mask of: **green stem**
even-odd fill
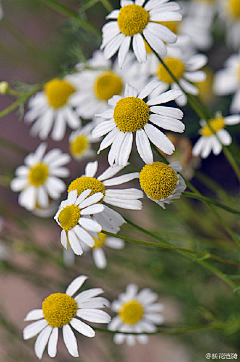
[[[105,9],[109,12],[109,13],[113,11],[113,7],[111,3],[107,0],[100,0]]]
[[[238,165],[232,154],[229,149],[229,148],[223,145],[223,152],[228,161],[233,169],[240,183],[240,170]]]

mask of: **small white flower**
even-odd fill
[[[108,189],[108,186],[120,185],[139,177],[139,173],[137,172],[131,173],[116,177],[114,177],[119,171],[123,169],[123,166],[119,166],[115,165],[106,169],[101,175],[96,178],[95,176],[98,168],[98,161],[90,162],[86,165],[85,174],[73,181],[69,186],[68,191],[77,190],[79,195],[84,190],[91,189],[93,194],[100,192],[104,194],[103,199],[104,207],[104,211],[94,216],[94,219],[101,225],[104,230],[115,233],[119,231],[120,227],[125,221],[123,217],[117,212],[105,205],[108,204],[126,209],[139,210],[142,208],[142,203],[138,199],[143,197],[142,191],[134,188],[124,189]]]
[[[55,357],[57,353],[57,348],[59,329],[62,329],[63,339],[67,349],[72,357],[79,357],[78,351],[77,340],[71,328],[88,337],[94,337],[95,331],[87,324],[81,320],[97,323],[109,323],[110,317],[108,314],[100,309],[109,305],[108,300],[102,297],[97,297],[104,291],[100,288],[94,288],[84,291],[73,297],[73,296],[83,284],[87,277],[82,275],[72,281],[66,290],[66,293],[55,293],[48,296],[42,303],[42,309],[34,309],[27,314],[25,321],[35,321],[23,329],[23,338],[26,340],[38,335],[34,348],[36,355],[40,360],[46,347],[48,344],[48,356]]]
[[[232,55],[225,61],[225,69],[220,70],[215,73],[214,83],[213,87],[216,94],[221,96],[223,95],[234,94],[230,107],[230,113],[236,113],[240,112],[240,52]]]
[[[42,209],[47,209],[49,206],[49,198],[54,200],[59,198],[61,194],[66,188],[65,183],[58,177],[65,177],[69,176],[69,171],[64,165],[70,161],[70,156],[59,149],[55,148],[45,154],[47,143],[41,143],[36,150],[35,153],[31,153],[24,159],[25,165],[21,166],[16,169],[16,177],[11,181],[10,186],[12,190],[17,192],[21,191],[18,201],[20,205],[29,210]]]
[[[239,35],[240,33],[240,4],[239,0],[219,0],[219,18],[222,19],[225,24],[226,30],[226,41],[227,45],[231,46],[233,49],[238,50],[240,45],[240,39]]]
[[[228,146],[232,143],[232,138],[228,131],[224,128],[228,125],[235,125],[240,123],[240,115],[233,115],[226,117],[222,117],[221,113],[217,113],[216,118],[209,120],[210,125],[213,130],[216,134],[215,135],[203,119],[200,122],[201,128],[199,132],[201,136],[196,143],[193,148],[192,153],[195,157],[199,155],[203,158],[207,158],[212,151],[214,155],[218,155],[222,149],[222,145]]]
[[[118,50],[118,60],[120,68],[123,64],[130,47],[131,42],[136,57],[140,63],[146,62],[147,57],[144,40],[161,56],[166,54],[166,47],[164,42],[173,43],[177,40],[176,35],[165,26],[158,23],[162,21],[179,21],[183,18],[179,12],[180,6],[175,2],[161,1],[149,0],[143,7],[144,1],[142,0],[137,0],[133,1],[127,0],[121,0],[121,9],[112,11],[107,17],[107,19],[113,19],[109,23],[105,24],[102,30],[103,34],[103,39],[101,49],[104,49],[104,55],[107,59],[111,58]]]
[[[81,241],[90,247],[94,246],[95,242],[93,238],[102,230],[101,225],[94,220],[93,221],[92,215],[100,213],[104,210],[104,205],[97,203],[102,199],[103,195],[100,191],[90,196],[91,192],[89,188],[77,195],[77,190],[70,191],[67,200],[61,202],[60,207],[54,218],[56,221],[62,228],[61,235],[61,243],[66,250],[69,243],[73,251],[76,255],[82,255],[83,252],[80,241]]]
[[[101,143],[98,152],[112,145],[108,155],[108,161],[110,165],[116,164],[122,166],[127,164],[132,148],[133,138],[133,134],[136,133],[136,144],[138,152],[143,161],[150,164],[153,162],[153,156],[149,140],[157,147],[167,154],[172,154],[174,150],[174,146],[164,133],[158,129],[158,127],[175,132],[183,132],[185,128],[184,124],[179,120],[183,117],[183,113],[180,109],[159,105],[175,99],[183,94],[178,90],[173,90],[163,93],[145,103],[144,99],[155,89],[160,85],[159,81],[154,80],[147,84],[139,94],[134,88],[126,84],[125,93],[125,97],[115,96],[109,100],[110,109],[96,116],[106,119],[96,126],[92,133],[93,137],[99,137],[108,134]]]
[[[38,135],[40,139],[46,139],[52,129],[51,136],[53,140],[58,141],[64,137],[67,124],[72,130],[77,128],[82,125],[79,117],[74,109],[74,98],[78,96],[79,86],[79,79],[77,74],[67,76],[62,79],[54,79],[46,83],[43,88],[43,91],[39,92],[30,99],[29,104],[29,111],[26,113],[25,118],[26,122],[31,123],[35,122],[31,129],[31,134],[34,136]]]
[[[72,157],[78,160],[82,160],[82,159],[94,156],[96,153],[91,147],[91,143],[94,143],[99,142],[99,139],[93,138],[91,134],[93,127],[94,129],[95,123],[91,122],[84,126],[84,127],[72,132],[69,137],[69,150]]]
[[[162,162],[154,162],[150,164],[145,165],[140,172],[139,180],[142,190],[146,193],[147,197],[158,204],[165,209],[165,203],[169,204],[175,199],[180,198],[183,191],[185,190],[186,186],[184,179],[178,174],[182,169],[181,164],[177,161],[171,163],[168,165]]]
[[[125,341],[130,346],[134,345],[136,341],[142,344],[146,344],[148,341],[148,336],[143,332],[152,333],[157,331],[156,325],[164,323],[164,317],[158,312],[162,312],[164,306],[159,303],[155,303],[158,298],[158,295],[147,288],[145,288],[138,292],[138,287],[134,284],[129,284],[126,289],[126,292],[119,295],[118,300],[116,300],[111,304],[111,309],[118,314],[113,318],[108,327],[109,330],[120,332],[114,335],[114,343],[121,344]],[[128,333],[139,333],[137,335]],[[125,331],[129,334],[124,334]]]

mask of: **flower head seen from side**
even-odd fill
[[[233,54],[225,61],[225,68],[220,70],[215,73],[213,88],[215,93],[220,96],[231,94],[234,94],[230,107],[230,113],[236,113],[240,112],[240,51],[239,53]]]
[[[72,130],[77,128],[82,125],[79,117],[74,109],[74,98],[78,95],[79,87],[79,82],[78,75],[73,74],[66,76],[62,79],[53,79],[45,84],[42,91],[38,93],[29,100],[29,109],[25,116],[25,121],[28,123],[34,123],[31,129],[31,133],[34,137],[38,135],[40,139],[46,139],[51,131],[52,140],[59,141],[64,137],[67,124]]]
[[[85,158],[92,157],[96,153],[91,147],[91,143],[94,143],[99,142],[99,139],[93,138],[91,134],[91,132],[95,125],[92,121],[91,123],[89,123],[83,127],[72,132],[69,137],[69,149],[71,156],[77,160],[81,160]]]
[[[59,329],[62,329],[63,339],[67,349],[72,357],[79,357],[78,350],[77,341],[72,329],[88,337],[94,337],[95,331],[87,324],[81,320],[97,323],[109,323],[110,317],[106,312],[99,309],[110,306],[108,300],[98,296],[104,291],[100,288],[93,288],[82,292],[73,297],[78,291],[88,277],[81,275],[73,280],[67,288],[65,293],[55,293],[48,296],[42,303],[42,309],[35,309],[29,312],[25,318],[25,321],[35,321],[23,329],[23,338],[26,340],[38,335],[34,348],[36,355],[40,360],[46,347],[48,344],[48,356],[55,357],[57,353],[57,348]]]
[[[139,179],[142,190],[146,193],[147,197],[158,204],[165,209],[165,204],[171,204],[172,200],[180,198],[183,191],[185,190],[186,186],[184,179],[178,174],[182,169],[181,164],[177,161],[171,163],[168,165],[162,162],[154,162],[150,164],[145,165],[140,172],[140,176]]]
[[[57,148],[51,150],[45,154],[47,146],[47,143],[41,143],[34,153],[30,153],[25,159],[25,165],[19,166],[16,170],[16,177],[11,181],[10,186],[12,190],[17,192],[21,191],[18,201],[20,205],[31,211],[38,208],[47,209],[50,203],[50,199],[56,200],[66,188],[65,183],[58,177],[65,177],[69,176],[69,171],[64,165],[70,161],[70,156]]]
[[[209,120],[210,128],[204,120],[199,121],[202,128],[199,131],[201,136],[196,143],[193,148],[192,152],[195,157],[199,155],[203,158],[207,158],[212,151],[214,155],[218,155],[222,149],[222,145],[227,146],[231,144],[232,138],[228,131],[225,128],[226,126],[231,125],[235,125],[240,123],[240,115],[233,115],[225,117],[224,118],[220,112],[216,114],[215,118]]]
[[[133,134],[136,133],[136,144],[138,153],[145,163],[153,163],[153,156],[150,144],[150,141],[157,147],[167,154],[172,154],[174,150],[174,146],[164,133],[158,129],[158,127],[175,132],[183,132],[186,126],[179,120],[183,118],[183,113],[179,108],[167,107],[162,104],[174,100],[183,94],[180,90],[170,90],[147,101],[143,100],[150,95],[153,90],[159,87],[160,81],[153,80],[145,86],[139,94],[134,88],[126,84],[125,93],[125,97],[115,96],[109,100],[110,109],[101,114],[96,115],[104,119],[92,132],[93,137],[100,137],[106,134],[108,135],[102,140],[98,153],[104,149],[111,145],[111,148],[108,155],[108,161],[110,165],[116,164],[122,166],[127,164],[132,148],[133,138]]]
[[[148,341],[148,337],[145,333],[151,333],[156,332],[157,328],[156,325],[164,323],[164,317],[160,314],[164,307],[162,303],[156,303],[158,295],[147,288],[145,288],[138,292],[138,287],[134,284],[129,284],[124,293],[120,294],[117,300],[113,301],[111,308],[117,314],[112,320],[108,326],[109,330],[118,332],[114,336],[114,342],[121,345],[124,341],[131,346],[138,342],[145,345]],[[131,333],[138,333],[136,334],[129,334]]]
[[[130,1],[121,0],[121,10],[113,10],[107,17],[107,19],[113,20],[106,24],[105,24],[102,30],[103,34],[103,39],[101,49],[104,49],[104,54],[107,59],[111,58],[118,50],[118,58],[119,66],[122,67],[132,41],[132,46],[136,57],[140,63],[145,62],[147,58],[144,42],[144,38],[152,49],[161,56],[166,54],[166,47],[164,42],[173,43],[175,42],[177,38],[175,34],[165,26],[157,22],[164,21],[179,21],[183,18],[179,12],[180,8],[179,4],[175,2],[149,0],[143,7],[144,1],[142,0]]]
[[[93,238],[97,236],[97,233],[101,231],[102,229],[101,225],[95,220],[93,220],[92,215],[103,212],[104,206],[100,202],[104,196],[100,191],[92,195],[91,194],[91,189],[86,189],[78,195],[77,190],[70,191],[67,200],[61,202],[60,207],[54,218],[62,229],[61,234],[61,243],[66,250],[69,243],[73,251],[76,255],[82,255],[83,251],[80,241],[86,244],[90,247],[94,246],[95,242]]]
[[[226,28],[226,41],[227,45],[232,47],[233,49],[238,50],[240,45],[240,39],[239,35],[240,31],[240,4],[239,0],[219,0],[219,17],[225,22]]]
[[[123,184],[139,177],[139,173],[135,172],[115,177],[114,177],[123,167],[115,165],[106,169],[103,173],[96,177],[98,166],[98,161],[90,162],[86,165],[85,174],[72,181],[72,182],[69,186],[68,191],[77,190],[77,195],[80,195],[85,189],[92,189],[91,194],[95,195],[97,193],[101,192],[103,195],[102,201],[104,205],[104,211],[98,214],[94,215],[94,219],[101,225],[104,230],[115,233],[119,231],[120,227],[125,221],[123,217],[117,212],[106,205],[107,204],[127,209],[136,210],[141,210],[142,204],[139,199],[143,197],[142,191],[134,188],[122,189],[109,189],[108,186],[114,186]]]

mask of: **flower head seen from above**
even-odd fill
[[[31,134],[34,136],[38,135],[40,139],[46,139],[52,129],[51,136],[53,140],[58,141],[64,137],[67,124],[72,130],[77,128],[82,125],[79,117],[74,109],[74,98],[78,95],[79,87],[79,80],[78,75],[73,74],[67,76],[62,79],[53,79],[45,84],[42,91],[38,93],[29,100],[29,109],[25,116],[25,121],[29,123],[34,123],[31,129]]]
[[[119,231],[120,227],[125,221],[121,215],[106,205],[107,204],[127,209],[135,210],[139,210],[142,208],[142,204],[139,199],[143,197],[142,191],[134,188],[124,189],[108,189],[108,186],[120,185],[139,177],[139,173],[137,172],[131,173],[116,177],[114,177],[123,167],[115,165],[107,169],[100,175],[96,178],[95,176],[98,168],[98,161],[90,162],[86,165],[85,174],[73,181],[69,186],[68,191],[77,190],[78,195],[86,189],[92,189],[91,193],[94,195],[100,191],[103,195],[102,201],[104,205],[104,211],[98,214],[94,215],[94,219],[101,225],[104,230],[115,233]]]
[[[92,132],[93,137],[100,137],[106,134],[108,135],[102,140],[98,153],[104,149],[111,145],[111,148],[108,155],[108,160],[110,165],[116,164],[122,166],[127,164],[132,148],[133,138],[133,134],[136,133],[136,144],[138,152],[143,161],[150,164],[153,162],[153,156],[149,140],[157,147],[167,154],[172,154],[174,150],[174,145],[158,127],[175,132],[183,132],[185,128],[184,124],[180,120],[183,116],[183,112],[177,108],[164,106],[161,104],[174,100],[183,94],[180,90],[172,90],[161,94],[145,103],[144,98],[150,95],[153,90],[159,87],[160,81],[153,80],[145,86],[139,94],[134,88],[126,84],[125,93],[125,97],[115,96],[109,100],[109,105],[113,107],[98,116],[104,119]]]
[[[156,332],[156,325],[164,323],[164,317],[160,313],[164,308],[163,304],[157,303],[158,295],[147,288],[145,288],[138,292],[138,287],[134,284],[129,284],[126,289],[125,293],[120,294],[117,300],[112,302],[111,309],[118,314],[113,318],[108,327],[109,330],[119,332],[114,335],[114,342],[121,345],[125,340],[128,345],[134,345],[136,341],[142,344],[146,344],[148,341],[148,336],[143,332],[150,333]],[[136,334],[130,334],[128,333],[138,333]]]
[[[161,56],[166,54],[166,47],[164,42],[173,43],[175,42],[177,38],[175,34],[165,26],[157,22],[164,21],[179,21],[183,18],[179,12],[180,6],[175,2],[168,2],[168,0],[158,0],[160,1],[149,0],[143,7],[144,0],[129,1],[121,0],[121,9],[112,11],[107,17],[107,19],[114,20],[104,25],[102,30],[103,34],[103,39],[101,49],[104,49],[104,54],[107,59],[111,58],[118,50],[118,58],[119,66],[122,67],[132,41],[132,46],[136,57],[140,63],[146,62],[147,56],[144,40],[145,39],[152,49]]]
[[[207,158],[212,151],[214,155],[218,155],[222,149],[222,145],[227,146],[231,144],[232,138],[228,131],[225,128],[226,126],[231,125],[235,125],[240,123],[240,115],[234,115],[223,117],[219,111],[214,118],[209,120],[210,128],[204,120],[199,121],[202,128],[199,131],[201,136],[196,143],[193,148],[192,152],[195,157],[199,155],[203,158]]]
[[[21,191],[19,198],[19,204],[29,210],[34,210],[38,208],[47,209],[50,203],[50,199],[58,199],[63,191],[66,189],[66,184],[58,177],[65,177],[69,176],[69,171],[64,165],[70,161],[70,156],[64,153],[59,149],[55,148],[45,154],[47,143],[41,143],[34,153],[30,153],[25,159],[25,165],[21,166],[16,169],[16,177],[11,181],[10,186],[12,190],[17,192]]]
[[[72,157],[78,160],[81,160],[85,158],[92,157],[95,153],[95,152],[91,147],[91,143],[95,143],[100,141],[97,139],[92,137],[91,132],[95,125],[92,121],[91,123],[89,123],[83,127],[72,132],[69,137],[69,150]]]
[[[186,187],[185,180],[177,173],[182,170],[181,164],[177,161],[171,163],[168,165],[162,162],[154,162],[150,164],[145,165],[140,172],[140,176],[139,179],[142,190],[146,193],[147,197],[158,204],[165,209],[165,203],[167,204],[171,203],[173,199],[179,198]]]
[[[95,331],[87,324],[81,320],[97,323],[109,323],[111,317],[104,311],[99,308],[108,307],[109,303],[107,299],[98,296],[104,291],[100,288],[94,288],[84,291],[73,297],[88,277],[81,275],[73,280],[67,288],[65,293],[55,293],[48,296],[42,303],[42,309],[34,309],[27,314],[25,321],[35,321],[24,328],[22,337],[26,340],[38,335],[34,348],[36,355],[40,360],[46,347],[48,344],[48,356],[55,357],[57,353],[57,348],[59,329],[62,329],[63,339],[67,349],[73,357],[79,357],[78,351],[77,340],[71,328],[88,337],[94,337]]]

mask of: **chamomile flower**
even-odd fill
[[[23,338],[27,340],[38,335],[34,347],[36,356],[41,359],[47,344],[49,357],[55,357],[57,353],[57,348],[59,329],[62,329],[63,340],[68,351],[74,357],[79,357],[77,341],[72,329],[73,329],[85,336],[90,337],[95,337],[95,331],[87,324],[81,320],[97,323],[109,323],[111,317],[105,312],[100,309],[109,305],[108,300],[98,296],[104,291],[100,288],[93,288],[82,292],[73,297],[78,291],[88,277],[81,275],[73,280],[67,288],[65,293],[55,293],[50,295],[43,301],[41,309],[34,309],[27,314],[24,321],[35,321],[24,328],[23,333]]]
[[[175,99],[183,94],[180,90],[173,90],[163,93],[152,99],[147,101],[143,101],[155,88],[159,87],[160,81],[154,80],[147,84],[139,94],[134,88],[126,84],[124,97],[116,96],[109,100],[109,105],[113,107],[98,116],[104,119],[92,132],[93,137],[99,137],[108,134],[101,143],[98,152],[112,145],[108,155],[108,160],[110,165],[116,164],[122,166],[126,165],[131,152],[133,140],[133,135],[136,131],[136,144],[139,155],[145,163],[153,163],[153,156],[149,140],[157,147],[167,154],[172,154],[174,150],[174,146],[164,133],[160,131],[157,127],[159,127],[176,132],[183,132],[185,128],[184,124],[179,119],[183,118],[183,113],[180,109],[159,105]]]
[[[145,288],[138,292],[138,287],[134,284],[129,284],[126,288],[125,293],[120,294],[117,300],[113,301],[111,308],[117,314],[112,320],[108,326],[108,330],[119,332],[114,335],[114,342],[121,345],[124,341],[131,346],[138,342],[145,345],[148,341],[148,336],[143,332],[150,333],[156,332],[157,328],[156,325],[164,323],[164,317],[158,312],[162,312],[164,306],[160,303],[155,303],[158,298],[158,295],[147,288]],[[137,334],[130,334],[128,333],[139,333]],[[125,331],[129,334],[124,334]]]
[[[232,55],[225,61],[225,69],[222,69],[216,72],[213,86],[214,90],[217,95],[223,95],[234,94],[230,107],[230,113],[236,113],[240,112],[240,52]]]
[[[86,64],[92,68],[83,70],[79,75],[80,83],[84,84],[84,88],[79,93],[78,97],[75,98],[76,110],[81,117],[86,119],[90,119],[94,117],[96,113],[104,112],[108,107],[107,101],[115,95],[122,95],[124,91],[124,85],[126,81],[138,89],[141,89],[145,84],[146,79],[143,74],[139,74],[133,64],[134,56],[131,52],[127,55],[124,67],[120,69],[116,60],[112,65],[110,60],[106,60],[102,52],[98,50],[94,52],[93,57]]]
[[[190,56],[181,50],[181,49],[174,46],[170,46],[166,49],[168,50],[167,55],[163,60],[165,64],[169,69],[175,77],[184,91],[190,94],[197,95],[198,93],[198,88],[191,82],[200,82],[205,80],[206,76],[204,71],[200,70],[207,62],[207,57],[203,54],[197,54]],[[155,76],[151,79],[160,81],[159,86],[150,94],[150,99],[167,90],[170,88],[173,89],[180,89],[178,85],[165,68],[164,65],[159,62],[158,61],[153,70]],[[187,98],[186,94],[182,93],[182,95],[176,99],[176,103],[181,106],[187,105]]]
[[[101,225],[104,230],[115,233],[119,231],[120,227],[125,221],[121,215],[106,205],[107,204],[127,209],[136,210],[140,210],[142,207],[142,203],[139,199],[143,197],[143,192],[135,188],[123,189],[108,189],[108,186],[112,186],[119,185],[139,177],[139,173],[137,172],[131,173],[116,177],[114,177],[123,167],[115,165],[106,169],[103,173],[96,178],[96,175],[98,167],[98,161],[90,162],[86,165],[85,174],[73,181],[69,186],[68,191],[77,190],[78,195],[87,189],[91,189],[93,195],[100,192],[104,195],[102,201],[104,205],[104,211],[99,214],[94,215],[94,219]]]
[[[13,191],[17,192],[21,191],[18,200],[19,204],[29,210],[42,209],[47,209],[50,204],[50,199],[56,200],[66,188],[65,183],[58,177],[65,177],[69,176],[69,170],[63,166],[70,161],[70,156],[57,148],[53,149],[45,154],[47,143],[41,143],[33,154],[31,153],[24,159],[25,165],[19,166],[16,170],[16,177],[10,182],[10,187]]]
[[[112,11],[107,17],[107,19],[113,19],[109,23],[105,24],[102,30],[103,34],[103,39],[101,49],[104,49],[104,55],[107,59],[111,58],[118,50],[118,58],[119,66],[122,67],[132,41],[132,46],[136,57],[140,63],[145,62],[147,58],[147,55],[144,43],[144,38],[150,46],[152,48],[161,56],[166,54],[166,47],[164,42],[173,43],[177,40],[176,35],[163,25],[159,24],[160,21],[179,21],[183,18],[179,12],[180,6],[175,2],[168,2],[168,0],[149,0],[143,7],[144,1],[140,0],[131,1],[121,0],[121,9]]]
[[[227,146],[231,144],[232,138],[228,131],[224,128],[228,125],[235,125],[240,123],[240,115],[233,115],[225,117],[219,112],[214,119],[209,119],[210,128],[203,119],[200,122],[201,128],[199,132],[201,136],[196,143],[193,148],[192,152],[195,157],[199,155],[203,158],[207,158],[212,151],[214,155],[218,155],[222,149],[222,145]]]
[[[29,110],[25,115],[25,121],[29,123],[34,123],[31,129],[31,133],[34,137],[38,135],[40,139],[46,139],[52,129],[51,136],[53,140],[58,141],[64,137],[67,124],[72,130],[77,128],[82,125],[79,117],[74,109],[74,98],[78,95],[79,87],[79,82],[78,75],[73,74],[66,76],[62,79],[54,79],[48,82],[44,85],[43,90],[32,97],[29,102]]]
[[[69,150],[72,157],[78,160],[79,160],[93,156],[95,153],[93,149],[91,147],[91,143],[95,143],[100,141],[99,140],[92,137],[91,132],[95,124],[92,122],[84,126],[84,127],[72,132],[69,137]]]
[[[168,165],[162,162],[154,162],[150,164],[145,165],[140,172],[139,180],[142,190],[146,193],[147,197],[158,204],[165,209],[165,203],[169,204],[175,199],[180,198],[183,191],[185,190],[186,186],[184,179],[178,174],[182,169],[181,164],[177,161],[171,163]]]
[[[226,28],[226,39],[227,45],[228,45],[232,46],[235,50],[239,49],[240,43],[240,36],[239,38],[240,30],[240,4],[239,0],[219,0],[219,17],[225,22]]]
[[[101,231],[102,229],[101,225],[95,220],[93,220],[92,215],[100,213],[104,210],[104,206],[98,202],[102,201],[103,194],[99,192],[92,194],[90,189],[86,189],[78,195],[77,190],[70,191],[67,200],[61,202],[59,209],[54,217],[59,226],[62,228],[61,235],[61,243],[66,250],[69,243],[73,251],[76,255],[82,255],[83,251],[80,240],[90,247],[94,246],[95,242],[92,236],[96,236],[96,233]]]

